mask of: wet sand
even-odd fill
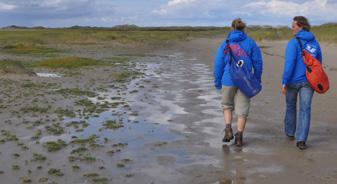
[[[334,105],[337,104],[336,92],[337,66],[334,62],[336,46],[329,46],[323,43],[324,60],[331,83],[331,90],[325,95],[315,95],[312,116],[312,125],[308,142],[309,150],[301,151],[295,147],[295,143],[284,138],[283,129],[284,98],[279,91],[283,64],[284,41],[258,43],[264,46],[264,57],[263,92],[253,99],[249,119],[244,137],[245,144],[243,148],[237,148],[230,144],[222,144],[223,117],[220,108],[220,97],[213,88],[212,65],[213,56],[222,38],[206,38],[183,42],[179,42],[167,48],[144,52],[141,57],[134,57],[126,67],[140,71],[144,74],[124,83],[115,82],[108,78],[117,69],[105,67],[81,70],[82,75],[63,76],[54,78],[18,76],[6,77],[13,81],[4,88],[1,117],[3,130],[9,131],[17,136],[18,141],[9,140],[0,144],[0,180],[6,183],[171,183],[227,184],[232,183],[337,183],[336,137],[337,129],[333,124],[337,121]],[[13,113],[34,102],[40,105],[49,104],[53,110],[60,108],[76,111],[76,117],[59,119],[53,111],[49,114]],[[14,90],[15,85],[24,85],[27,79],[34,83],[56,83],[50,87],[45,87],[33,96],[25,96],[22,91]],[[66,97],[52,92],[58,89],[75,87],[95,92],[95,97]],[[104,109],[96,113],[82,116],[83,108],[73,103],[84,98],[99,106]],[[96,48],[80,48],[73,51],[82,57],[81,52],[87,56],[108,57],[115,54],[131,54],[124,52],[106,54],[109,48],[103,47],[95,52],[83,52],[83,50]],[[58,139],[65,141],[67,145],[57,152],[48,152],[42,144]],[[44,127],[59,122],[65,129],[61,135],[49,135]],[[103,123],[109,120],[119,122],[124,126],[114,129],[107,129]],[[82,129],[67,125],[85,120],[87,126],[79,125]],[[37,139],[31,139],[32,134],[41,128],[43,134]],[[46,161],[34,159],[34,152],[46,156]],[[78,144],[76,142],[93,136],[95,141]],[[30,126],[35,120],[43,120],[43,125]],[[52,169],[60,169],[61,176],[49,171]],[[23,150],[21,142],[29,148]]]
[[[333,61],[337,56],[336,52],[337,46],[329,44],[322,44],[324,63],[325,67],[330,79],[331,87],[330,91],[323,95],[315,94],[312,109],[312,121],[308,144],[308,150],[300,151],[295,147],[295,142],[287,140],[283,133],[283,119],[285,106],[284,97],[280,92],[280,84],[283,67],[284,48],[287,41],[281,41],[267,42],[258,43],[261,46],[267,47],[263,51],[264,64],[263,83],[263,92],[253,99],[251,107],[249,119],[244,137],[245,137],[245,145],[241,150],[227,144],[223,148],[224,171],[225,177],[219,183],[258,183],[336,183],[337,176],[336,161],[336,134],[337,130],[335,126],[337,119],[335,106],[337,102],[336,98],[337,92],[335,88],[337,75],[336,68],[337,64]],[[202,63],[207,63],[212,68],[211,59],[217,46],[222,40],[198,40],[191,44],[185,47],[190,53],[194,53]],[[219,124],[212,130],[214,136],[218,135],[214,142],[221,140],[220,131],[223,125]],[[220,119],[212,122],[216,123],[221,123]],[[218,141],[216,146],[221,147]]]

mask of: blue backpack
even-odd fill
[[[240,44],[235,44],[235,52],[234,54],[229,42],[228,38],[226,41],[226,49],[228,49],[229,53],[230,74],[234,85],[238,87],[242,93],[243,93],[249,98],[253,97],[259,93],[262,89],[261,83],[260,82],[254,74],[254,70],[249,70],[245,62],[251,62],[253,66],[253,63],[247,54],[239,45]]]

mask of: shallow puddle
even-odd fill
[[[54,78],[58,78],[63,77],[59,74],[53,73],[36,73],[37,76],[40,77]]]

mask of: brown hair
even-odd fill
[[[242,18],[236,18],[238,19],[234,19],[232,22],[232,27],[234,30],[238,30],[243,31],[245,29],[246,25],[241,19]]]
[[[295,16],[293,19],[294,23],[295,21],[296,23],[299,27],[303,27],[301,28],[306,31],[310,31],[311,26],[307,18],[303,16]]]

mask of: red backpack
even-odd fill
[[[302,51],[302,55],[304,62],[306,66],[306,77],[310,85],[316,92],[321,94],[326,92],[329,88],[329,80],[327,75],[324,71],[322,64],[313,56],[307,51],[308,50],[303,49],[301,42],[299,38],[297,38],[299,45]]]

